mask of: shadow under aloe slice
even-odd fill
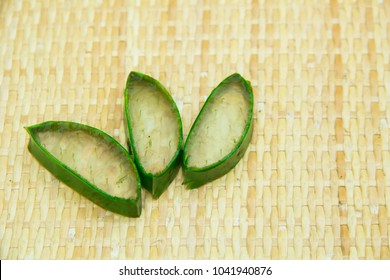
[[[196,119],[188,135],[184,148],[183,156],[184,182],[189,189],[197,188],[222,176],[236,166],[236,165],[244,155],[249,145],[252,135],[253,126],[252,122],[253,114],[253,93],[250,83],[237,73],[235,73],[224,80],[213,90],[207,99]]]
[[[138,173],[130,155],[115,139],[98,129],[78,123],[50,121],[25,128],[31,137],[28,146],[29,150],[39,162],[57,178],[79,193],[98,205],[112,212],[131,217],[139,217],[141,213],[141,186]]]
[[[157,198],[166,190],[177,174],[181,163],[181,148],[183,140],[182,125],[179,112],[173,99],[163,85],[151,77],[137,72],[131,72],[128,77],[125,92],[125,115],[128,140],[129,140],[129,148],[134,157],[141,179],[142,186],[152,194],[153,198]]]

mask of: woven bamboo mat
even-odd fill
[[[48,1],[0,0],[0,259],[390,259],[390,162],[389,139],[390,105],[390,1],[194,1]],[[122,111],[125,80],[132,69],[158,78],[170,91],[181,111],[185,136],[209,93],[221,80],[236,71],[252,82],[255,95],[255,132],[250,146],[243,160],[226,176],[197,190],[188,191],[181,185],[182,173],[157,201],[143,191],[143,212],[140,218],[132,219],[113,214],[96,206],[61,183],[40,166],[27,150],[28,136],[23,127],[47,120],[68,120],[92,125],[114,136],[124,145],[125,139]]]

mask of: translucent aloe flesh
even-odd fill
[[[156,80],[146,75],[135,72],[131,72],[128,78],[125,94],[125,109],[129,139],[130,148],[141,175],[142,185],[156,198],[162,194],[175,177],[179,168],[182,140],[182,127],[180,115],[173,99],[164,87]]]
[[[198,123],[194,128],[191,136],[193,140],[188,142],[187,151],[190,156],[188,158],[188,167],[200,168],[217,162],[227,155],[234,149],[241,137],[244,131],[247,121],[247,116],[249,112],[249,103],[246,96],[242,93],[244,89],[238,84],[234,83],[220,89],[209,102],[207,106],[200,116]]]
[[[128,152],[116,141],[108,135],[98,129],[72,122],[47,122],[26,128],[31,137],[29,145],[29,150],[43,166],[47,168],[52,174],[72,188],[107,210],[135,218],[141,214],[140,181],[136,168]]]
[[[233,74],[220,83],[212,92],[206,101],[192,127],[187,138],[184,148],[184,184],[187,184],[188,188],[196,188],[204,184],[222,176],[234,167],[243,156],[246,150],[249,145],[252,133],[253,101],[253,96],[252,89],[249,82],[244,79],[238,74]]]
[[[72,169],[94,185],[113,196],[128,198],[135,198],[137,189],[129,186],[137,186],[137,181],[133,167],[129,162],[127,157],[123,157],[123,153],[111,144],[106,145],[102,143],[102,139],[95,137],[83,130],[75,131],[62,131],[64,132],[50,131],[40,132],[36,135],[42,146],[60,161]]]
[[[139,160],[147,173],[158,173],[164,170],[176,153],[179,142],[179,133],[176,113],[170,102],[166,96],[160,93],[159,89],[155,86],[141,79],[138,83],[134,83],[129,86],[129,108],[135,108],[129,110],[130,120],[132,127],[134,145],[138,153]]]

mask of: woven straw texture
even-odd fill
[[[390,2],[385,0],[355,1],[167,1],[98,1],[0,0],[0,259],[390,259],[390,158],[389,143],[390,103]],[[181,113],[185,138],[209,92],[223,79],[236,71],[252,82],[255,97],[254,135],[244,159],[227,175],[197,190],[187,190],[181,185],[183,177],[181,172],[166,192],[156,201],[143,190],[143,215],[137,219],[128,218],[105,211],[57,180],[38,163],[27,150],[28,136],[23,127],[49,120],[69,120],[94,126],[117,138],[123,146],[126,142],[122,112],[125,81],[130,70],[146,73],[157,79],[169,89]]]

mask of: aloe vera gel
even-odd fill
[[[60,180],[76,191],[105,209],[130,217],[138,217],[141,213],[141,186],[139,176],[136,167],[127,151],[114,139],[105,133],[95,128],[72,122],[56,122],[52,121],[32,126],[26,128],[31,137],[29,144],[29,150],[44,167]]]
[[[36,135],[42,146],[65,165],[70,167],[77,173],[93,184],[109,194],[115,196],[127,198],[132,198],[136,197],[136,189],[128,186],[136,186],[137,182],[134,169],[126,157],[124,157],[120,150],[115,148],[113,144],[102,145],[102,139],[93,136],[89,133],[83,130],[66,130],[64,131],[48,131],[40,132]]]
[[[249,82],[244,79],[238,74],[233,74],[220,83],[212,92],[206,101],[194,123],[187,138],[184,148],[184,173],[185,177],[184,182],[190,188],[195,188],[222,176],[234,167],[243,156],[249,144],[252,133],[253,99],[252,89]]]
[[[164,86],[156,80],[146,75],[135,72],[131,72],[128,78],[125,93],[125,111],[127,123],[126,124],[130,145],[130,149],[133,154],[141,176],[142,184],[152,195],[155,198],[159,197],[165,190],[173,180],[179,169],[182,143],[182,127],[180,115],[173,99]]]

